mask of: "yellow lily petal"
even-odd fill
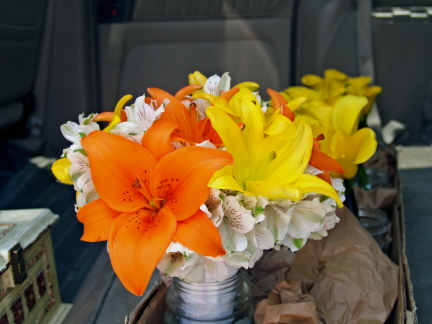
[[[272,180],[289,183],[295,180],[298,176],[304,172],[311,155],[313,141],[312,128],[300,119],[296,120],[291,122],[284,133],[266,137],[264,140],[257,144],[257,152],[260,152],[255,161],[251,160],[251,174],[255,174],[248,179],[250,180]]]
[[[336,131],[340,130],[350,135],[357,131],[359,122],[360,114],[363,108],[367,103],[367,99],[364,97],[360,97],[352,95],[347,96],[342,98],[337,101],[334,107],[333,114],[333,126]]]
[[[377,147],[377,143],[375,134],[373,130],[369,128],[363,128],[352,135],[348,135],[341,131],[337,131],[332,138],[331,145],[332,157],[336,159],[347,159],[357,164],[363,163],[367,161],[375,152]]]
[[[292,123],[288,118],[278,113],[274,113],[270,118],[270,119],[266,125],[265,130],[265,134],[270,135],[275,135],[277,134],[286,132],[287,127]]]
[[[104,132],[109,132],[121,121],[119,116],[115,115],[114,115],[111,121],[106,128],[103,129]]]
[[[194,99],[204,99],[208,101],[212,104],[213,104],[216,98],[217,97],[213,95],[208,93],[204,93],[200,92],[202,93],[194,93],[192,97]]]
[[[223,142],[228,152],[232,154],[234,161],[234,175],[238,182],[242,185],[248,177],[250,165],[249,160],[249,153],[239,127],[225,112],[215,107],[211,106],[207,108],[206,113],[212,124],[213,128],[217,131]]]
[[[246,185],[246,189],[256,195],[266,196],[270,199],[276,199],[281,198],[290,199],[294,201],[299,201],[303,195],[301,190],[295,186],[289,184],[285,184],[280,182],[276,180],[271,181],[267,180],[265,181],[247,181]]]
[[[240,99],[239,102],[240,106],[239,108],[241,111],[242,122],[244,122],[246,126],[243,132],[243,137],[248,150],[250,154],[250,159],[255,154],[256,148],[256,144],[260,142],[263,138],[264,133],[263,132],[264,124],[264,120],[261,108],[253,104],[250,100],[244,99]]]
[[[335,69],[328,69],[324,71],[324,79],[329,80],[336,80],[345,81],[347,78],[348,80],[348,75],[347,75],[344,73]]]
[[[303,193],[313,193],[322,194],[331,198],[334,199],[339,207],[344,206],[338,195],[336,191],[330,184],[323,180],[315,176],[308,174],[302,174],[292,185],[297,187],[301,189]]]
[[[289,101],[288,102],[288,106],[292,112],[293,112],[300,108],[307,100],[307,98],[305,97],[299,97]],[[283,97],[283,94],[282,95]]]
[[[62,158],[54,162],[51,169],[55,177],[63,183],[68,184],[74,184],[69,174],[69,170],[71,165],[71,162],[66,158]]]
[[[226,166],[216,172],[215,173],[210,181],[208,186],[213,188],[222,189],[229,189],[244,193],[250,194],[252,193],[247,193],[239,184],[236,179],[233,178],[232,173],[232,167],[230,166]]]
[[[301,83],[307,86],[309,86],[313,88],[316,86],[319,86],[323,81],[323,80],[320,76],[311,74],[306,74],[308,75],[304,75],[301,79]]]
[[[231,88],[246,88],[250,90],[251,91],[257,91],[259,89],[259,85],[257,83],[253,82],[243,82],[238,84]]]
[[[188,78],[189,84],[190,85],[199,85],[204,86],[207,80],[207,76],[206,78],[201,72],[197,71],[196,71],[193,73],[189,74]]]
[[[341,165],[345,172],[342,174],[333,174],[333,171],[331,174],[333,177],[338,176],[336,177],[341,177],[346,179],[350,179],[354,177],[357,173],[358,169],[358,165],[355,163],[347,159],[337,159],[337,162]]]

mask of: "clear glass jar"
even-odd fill
[[[372,235],[379,245],[381,249],[384,253],[388,253],[389,243],[390,243],[389,228],[388,218],[386,213],[382,210],[377,208],[372,208],[360,206],[358,209],[358,213],[359,219],[361,223],[366,230]]]
[[[220,282],[208,279],[203,284],[195,283],[188,283],[178,278],[174,278],[173,283],[169,288],[166,294],[167,309],[165,315],[165,324],[193,324],[197,323],[232,324],[246,324],[253,323],[253,309],[250,303],[251,299],[251,291],[246,281],[244,280],[243,271],[239,270],[234,272],[227,280]]]

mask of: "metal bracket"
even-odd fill
[[[9,258],[12,270],[14,282],[16,285],[20,284],[26,280],[27,278],[27,274],[25,260],[23,254],[23,250],[19,242],[9,251]]]

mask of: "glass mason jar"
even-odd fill
[[[166,294],[167,309],[165,313],[165,324],[193,324],[197,323],[232,324],[247,324],[252,323],[253,315],[253,309],[250,303],[251,299],[251,291],[246,281],[244,280],[243,271],[238,269],[232,269],[232,275],[228,277],[225,281],[220,282],[207,278],[204,283],[188,283],[178,278],[174,278],[173,283],[169,288]]]
[[[360,206],[358,212],[360,222],[363,226],[374,238],[377,242],[381,249],[384,253],[388,253],[389,243],[390,243],[389,234],[389,228],[388,219],[386,214],[383,210],[375,208],[371,208]]]

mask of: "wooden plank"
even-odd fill
[[[64,324],[74,324],[78,323],[83,324],[89,324],[94,322],[103,304],[106,293],[110,288],[115,277],[114,273],[111,266],[108,254],[105,250],[103,250],[96,261],[83,283],[75,298],[73,307],[63,323]]]

